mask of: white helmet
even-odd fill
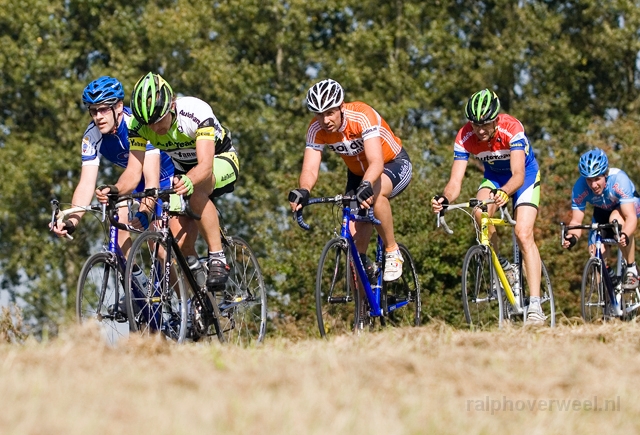
[[[312,86],[308,91],[306,99],[307,99],[307,106],[310,111],[317,113],[321,113],[332,108],[338,107],[343,103],[344,97],[344,92],[339,83],[331,79],[325,79]]]

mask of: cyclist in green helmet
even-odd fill
[[[171,157],[175,167],[173,187],[179,195],[190,195],[190,203],[193,211],[202,217],[196,222],[183,215],[177,220],[172,219],[172,232],[177,235],[181,249],[185,255],[195,255],[196,225],[208,245],[209,253],[207,285],[214,290],[224,286],[228,278],[229,269],[222,248],[217,211],[212,199],[234,190],[239,170],[238,156],[232,144],[230,132],[220,124],[209,104],[195,97],[175,98],[171,86],[158,74],[149,72],[139,80],[133,89],[130,106],[135,119],[131,124],[129,136],[131,150],[127,167],[116,184],[96,192],[99,200],[105,202],[109,191],[117,191],[122,194],[130,193],[135,187],[135,180],[139,180],[144,160],[144,145],[148,141]]]
[[[450,178],[442,193],[434,196],[431,202],[433,212],[438,213],[450,202],[459,196],[469,157],[472,154],[484,164],[484,179],[480,184],[476,197],[481,200],[489,198],[495,199],[495,205],[491,205],[488,210],[491,215],[500,207],[513,200],[516,221],[515,232],[518,243],[523,256],[526,275],[530,290],[530,303],[528,309],[527,322],[540,324],[545,322],[546,318],[540,304],[541,262],[539,252],[534,239],[534,225],[537,217],[540,193],[540,174],[534,154],[521,122],[508,114],[500,113],[500,102],[496,93],[487,88],[472,94],[465,107],[465,115],[468,121],[458,132],[454,146],[454,159]],[[497,247],[498,239],[494,229],[491,238],[493,246]]]

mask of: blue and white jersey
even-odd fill
[[[123,121],[119,125],[116,133],[103,135],[93,121],[88,126],[83,136],[82,143],[82,166],[89,165],[100,166],[100,156],[102,156],[114,164],[123,168],[127,167],[129,155],[129,126],[133,118],[131,111],[128,107],[124,107],[124,114]],[[160,174],[161,188],[169,188],[174,171],[174,167],[171,158],[166,154],[155,148],[147,141],[146,150],[146,155],[155,154],[160,154],[161,161]],[[144,186],[143,181],[140,185]]]
[[[625,203],[635,203],[637,214],[640,203],[640,198],[636,197],[636,192],[634,184],[625,172],[617,168],[610,168],[606,182],[606,186],[601,195],[595,195],[588,185],[585,177],[581,176],[576,182],[573,188],[572,195],[572,209],[577,210],[584,211],[588,202],[596,207],[606,210],[612,210]]]

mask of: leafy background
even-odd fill
[[[120,79],[129,93],[137,79],[149,70],[161,73],[179,94],[196,96],[209,102],[220,120],[231,129],[241,157],[241,177],[234,195],[221,203],[228,227],[247,238],[258,253],[269,290],[272,334],[301,335],[313,332],[313,283],[318,256],[336,224],[327,208],[308,213],[317,230],[308,234],[293,225],[287,212],[286,193],[297,184],[309,115],[303,102],[307,88],[321,78],[332,77],[344,86],[348,100],[363,100],[377,109],[401,138],[414,163],[414,179],[408,190],[393,202],[396,232],[414,255],[423,288],[428,292],[424,313],[455,325],[460,325],[459,278],[463,255],[472,240],[471,225],[464,219],[452,219],[456,234],[451,237],[436,229],[427,202],[448,180],[454,135],[463,122],[462,105],[474,91],[489,86],[499,94],[504,110],[522,121],[533,143],[542,171],[542,196],[536,238],[553,280],[559,310],[567,317],[578,315],[580,274],[587,255],[584,244],[570,252],[559,249],[559,222],[569,218],[570,189],[577,176],[578,155],[593,145],[607,150],[611,163],[640,181],[638,137],[640,2],[611,0],[551,1],[378,0],[309,2],[300,0],[157,1],[79,0],[0,0],[0,153],[5,169],[0,181],[0,270],[2,293],[22,305],[34,332],[54,331],[73,316],[76,280],[84,259],[99,246],[102,235],[98,223],[86,217],[73,243],[52,238],[47,230],[51,197],[69,201],[80,174],[79,141],[89,119],[81,104],[81,91],[88,82],[106,73]],[[345,169],[338,157],[327,155],[316,194],[335,194],[343,189]],[[470,164],[462,197],[471,197],[482,176],[480,165]],[[119,171],[105,164],[101,181],[115,180]]]

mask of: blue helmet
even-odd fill
[[[87,106],[102,103],[112,105],[124,99],[124,91],[121,83],[115,78],[107,76],[103,76],[93,81],[85,88],[82,96],[82,100],[85,106]]]
[[[585,153],[580,157],[579,166],[580,174],[586,178],[590,178],[599,176],[605,174],[608,168],[608,158],[604,151],[598,148],[596,148]]]

